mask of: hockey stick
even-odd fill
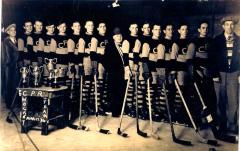
[[[124,111],[126,102],[127,96],[128,91],[130,82],[130,76],[127,81],[126,89],[125,92],[124,99],[121,111],[120,120],[120,122],[119,127],[117,132],[119,136],[120,135],[124,137],[128,137],[128,134],[121,131],[121,127],[123,116]]]
[[[226,142],[233,143],[237,143],[238,141],[238,136],[234,136],[225,134],[219,131],[213,123],[213,119],[211,114],[209,113],[205,104],[203,100],[198,87],[196,83],[197,82],[194,82],[194,86],[197,92],[203,107],[203,110],[201,114],[202,114],[205,121],[210,125],[215,138]]]
[[[179,85],[176,79],[175,78],[174,82],[177,89],[179,93],[185,108],[192,124],[195,131],[198,135],[201,141],[201,142],[212,145],[217,145],[217,141],[215,140],[209,140],[202,137],[199,132],[196,126],[191,114],[184,98],[181,90],[180,89]]]
[[[150,124],[151,130],[151,136],[155,139],[159,140],[160,138],[158,135],[154,134],[153,129],[152,113],[151,99],[150,94],[150,78],[148,78],[147,81],[147,95],[148,99],[149,113]]]
[[[77,125],[69,124],[69,127],[76,130],[83,130],[88,131],[89,129],[89,128],[81,124],[82,109],[82,96],[83,82],[83,77],[84,76],[80,75],[80,95],[79,110],[79,117],[78,121],[79,119],[79,124]]]
[[[166,91],[165,83],[163,83],[164,94],[165,96],[167,111],[169,122],[171,130],[173,142],[184,145],[189,146],[193,145],[191,143],[191,141],[182,140],[177,138],[176,137],[174,130],[173,123],[172,124],[172,120],[169,104],[168,97]]]
[[[207,123],[211,123],[213,120],[212,116],[208,111],[207,107],[204,102],[198,87],[196,83],[197,82],[194,82],[194,86],[196,90],[200,100],[203,108],[201,114],[204,122],[205,120]]]
[[[135,92],[136,106],[136,120],[137,134],[143,137],[147,137],[147,133],[144,132],[139,129],[139,124],[138,109],[138,99],[137,95],[138,87],[137,89],[138,85],[138,77],[136,72],[135,75]]]
[[[13,123],[13,119],[12,121],[11,117],[13,113],[13,110],[15,103],[18,92],[16,89],[16,92],[15,92],[13,100],[10,107],[10,110],[6,118],[6,121],[9,123]],[[18,86],[19,88],[22,81],[22,76],[18,84]]]
[[[97,76],[98,75],[94,74],[94,84],[95,88],[94,88],[95,90],[94,94],[95,92],[95,114],[97,122],[97,127],[99,132],[105,134],[110,134],[110,131],[109,130],[100,128],[98,114],[99,114],[98,111],[98,104],[97,89]]]

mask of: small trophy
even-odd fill
[[[27,67],[23,67],[19,69],[21,70],[20,71],[22,79],[22,83],[21,83],[23,88],[30,86],[29,85],[29,80],[28,76],[29,70]]]
[[[39,66],[33,66],[35,67],[30,66],[30,70],[32,75],[33,75],[34,79],[33,86],[35,87],[39,87],[40,86],[41,74],[43,70],[43,66],[37,67]]]
[[[53,73],[54,77],[54,80],[52,86],[52,88],[59,88],[58,81],[57,83],[57,79],[59,76],[59,69],[54,69],[53,71],[54,75]]]
[[[48,79],[48,86],[52,86],[52,84],[54,77],[54,71],[55,65],[57,62],[57,58],[51,59],[45,58],[45,60],[44,60],[48,71],[49,73],[49,75],[47,79]]]

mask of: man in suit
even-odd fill
[[[235,25],[238,21],[238,20],[231,16],[226,16],[221,21],[223,31],[224,32],[214,38],[213,45],[210,55],[211,65],[216,95],[217,97],[217,113],[219,117],[220,130],[225,131],[238,132],[238,126],[237,122],[238,116],[238,90],[239,86],[238,84],[240,65],[240,38],[234,33],[234,29]]]
[[[119,28],[115,28],[113,32],[113,38],[114,42],[109,43],[109,44],[105,52],[104,58],[104,68],[105,66],[108,73],[109,99],[111,102],[112,117],[117,117],[120,115],[121,107],[123,102],[126,85],[126,81],[125,80],[130,77],[130,71],[128,59],[128,52],[125,52],[122,48],[121,43],[122,45],[122,35]]]
[[[17,85],[17,68],[18,52],[16,36],[16,24],[10,24],[5,30],[8,36],[4,39],[2,46],[1,57],[1,80],[2,84],[1,85],[2,97],[5,101],[7,108],[10,108],[10,106],[13,100]]]

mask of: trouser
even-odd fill
[[[238,124],[237,125],[238,115],[238,105],[239,105],[238,101],[239,91],[238,93],[239,86],[238,81],[239,71],[234,72],[230,73],[224,72],[220,72],[220,82],[214,82],[214,84],[217,100],[217,113],[219,121],[220,127],[224,130],[229,129],[233,129],[237,128]]]
[[[122,105],[124,98],[125,91],[126,87],[126,80],[125,82],[123,74],[119,73],[109,73],[108,79],[108,83],[109,89],[108,87],[109,95],[109,99],[111,103],[111,105],[112,115],[115,116],[120,115]]]

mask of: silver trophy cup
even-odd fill
[[[33,86],[35,87],[39,87],[40,85],[41,75],[43,70],[43,66],[37,67],[39,66],[33,66],[35,67],[30,66],[30,71],[34,78]]]
[[[29,69],[27,67],[24,67],[20,68],[20,71],[22,79],[22,87],[28,87],[29,81],[28,77]]]
[[[48,79],[48,85],[51,86],[52,85],[52,81],[54,78],[54,70],[57,62],[57,58],[51,59],[45,58],[44,62],[45,62],[47,70],[49,74]]]

